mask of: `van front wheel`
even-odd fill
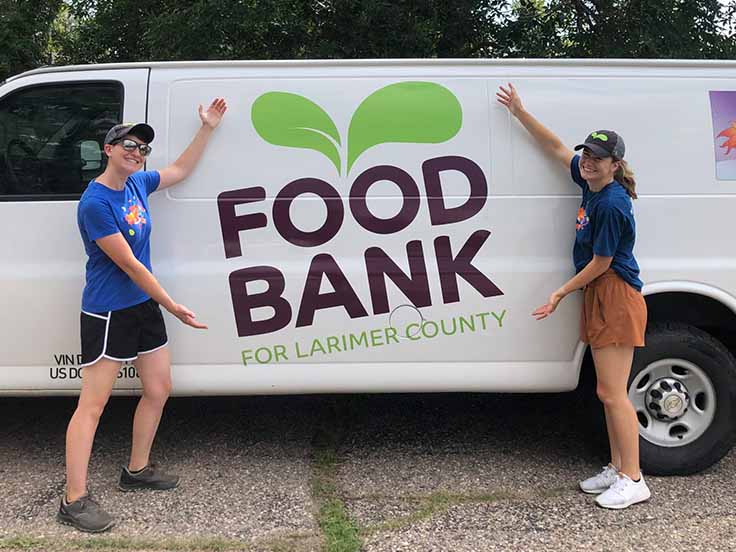
[[[629,397],[635,408],[639,422],[641,466],[644,473],[655,475],[685,475],[698,472],[714,464],[726,455],[736,441],[736,359],[720,342],[707,333],[692,326],[676,323],[658,323],[650,326],[646,336],[646,347],[636,350],[629,383]]]

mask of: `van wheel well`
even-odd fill
[[[723,304],[707,296],[683,292],[667,292],[645,296],[648,312],[648,327],[655,323],[670,322],[677,322],[697,327],[720,341],[736,357],[736,314]]]

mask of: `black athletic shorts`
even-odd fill
[[[150,353],[167,345],[167,337],[165,325],[160,307],[152,298],[143,303],[120,310],[97,313],[82,311],[80,317],[82,361],[81,366],[90,365],[103,358],[120,361],[133,361],[140,354]]]

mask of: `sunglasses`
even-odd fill
[[[130,139],[125,139],[114,142],[112,145],[119,144],[128,152],[132,152],[138,150],[142,156],[147,157],[152,151],[152,147],[147,144],[140,144]]]

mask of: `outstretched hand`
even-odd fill
[[[215,129],[220,123],[224,114],[227,109],[227,104],[223,98],[215,98],[205,112],[203,105],[199,105],[198,112],[203,125]]]
[[[204,324],[196,320],[196,315],[190,310],[185,306],[180,304],[176,304],[171,310],[170,312],[175,316],[183,323],[196,329],[207,329],[208,327]]]
[[[551,315],[556,309],[560,302],[565,296],[559,289],[550,296],[548,302],[544,305],[537,308],[532,314],[537,320],[541,320]]]
[[[514,86],[510,83],[508,83],[508,89],[501,85],[499,88],[499,92],[496,93],[497,101],[509,109],[512,115],[516,116],[524,109],[520,98]]]

